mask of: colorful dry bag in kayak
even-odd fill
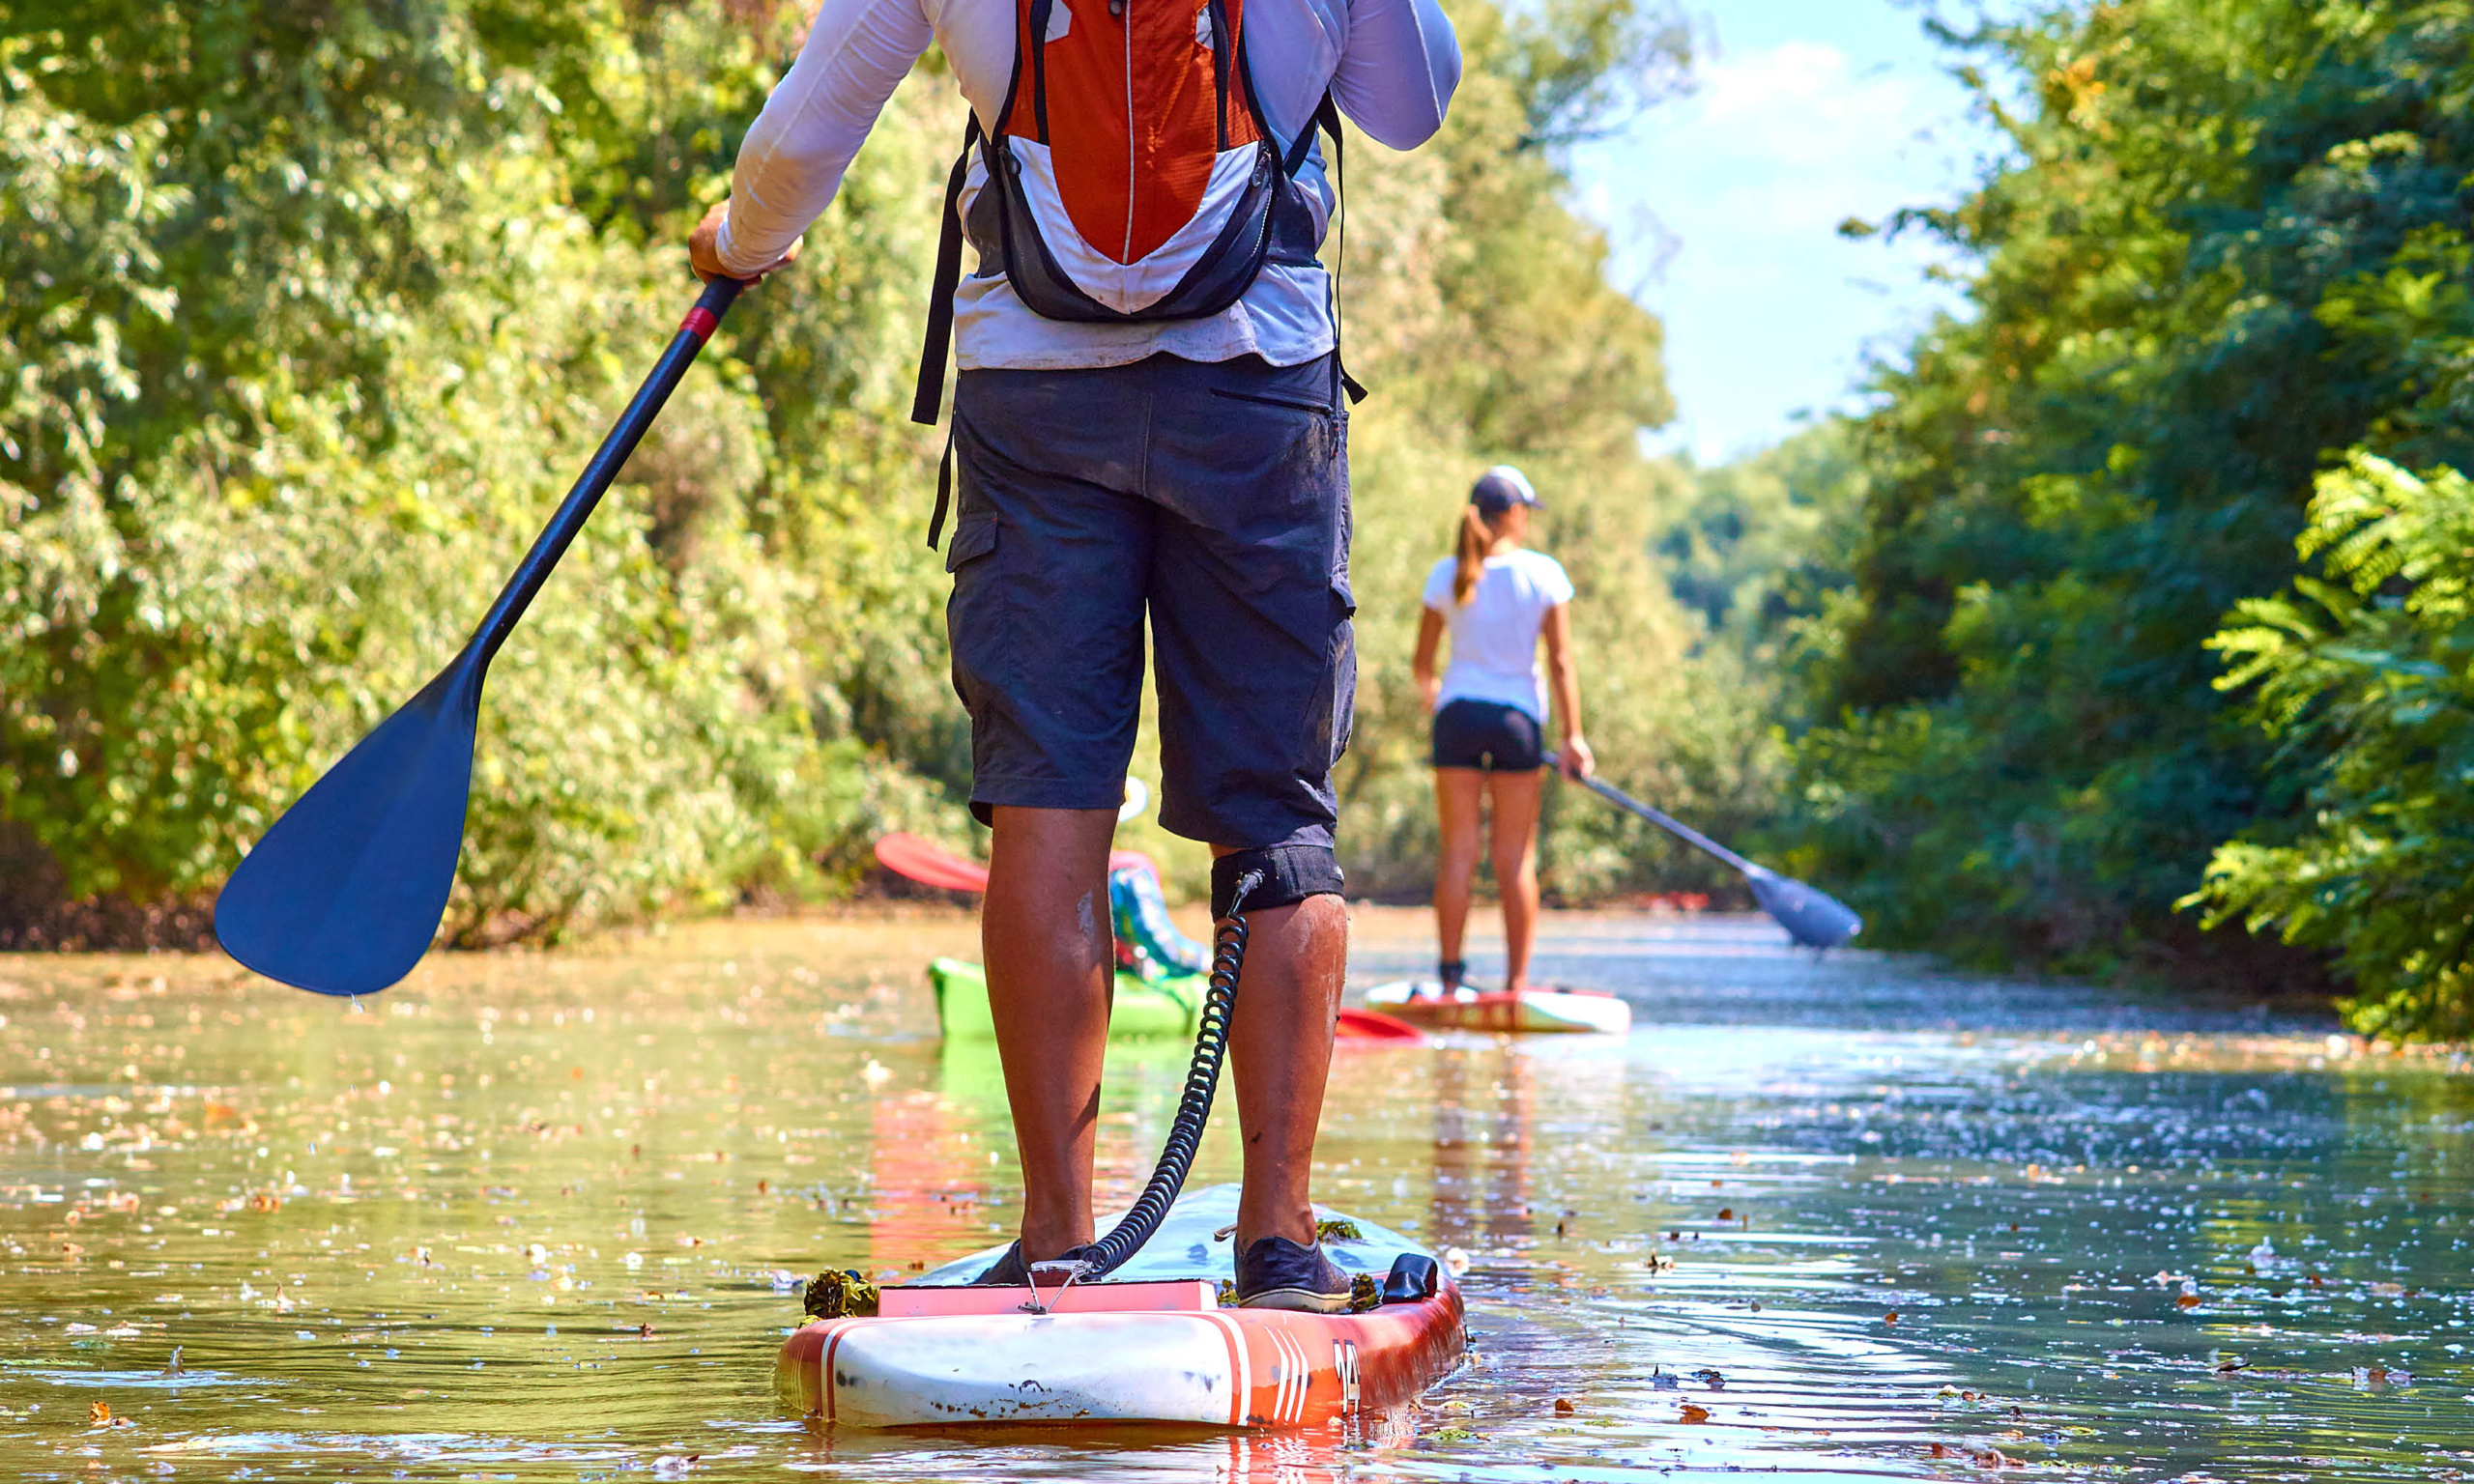
[[[964,236],[998,262],[1022,304],[1044,317],[1087,324],[1209,319],[1237,302],[1270,261],[1312,265],[1317,244],[1314,210],[1295,181],[1320,124],[1339,150],[1338,117],[1327,93],[1308,126],[1283,148],[1264,124],[1247,66],[1241,0],[1018,0],[1017,56],[1008,94],[989,135],[973,115],[951,175],[913,414],[916,422],[938,420]],[[985,161],[986,183],[964,223],[960,198],[974,148]],[[930,545],[936,544],[950,491],[950,469],[942,471]]]

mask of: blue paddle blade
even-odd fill
[[[253,971],[297,987],[334,996],[383,991],[411,972],[434,939],[450,894],[465,823],[482,671],[469,650],[350,752],[274,823],[230,878],[216,902],[215,932],[227,954]]]
[[[1743,871],[1757,903],[1786,929],[1797,944],[1824,950],[1840,946],[1857,934],[1862,927],[1860,916],[1829,896],[1802,882],[1754,865]]]

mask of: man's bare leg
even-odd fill
[[[993,810],[989,884],[982,912],[983,949],[994,1025],[1026,1191],[1020,1232],[1024,1262],[1046,1261],[1094,1239],[1092,1188],[1096,1118],[1115,967],[1106,869],[1117,821],[1115,810],[1049,810],[1000,807]]]
[[[1270,1235],[1311,1245],[1315,1235],[1309,1189],[1312,1153],[1327,1083],[1338,1002],[1345,969],[1348,926],[1345,905],[1338,896],[1317,895],[1295,904],[1245,913],[1251,934],[1232,1020],[1231,1052],[1244,1157],[1244,1183],[1237,1222],[1239,1248]]]

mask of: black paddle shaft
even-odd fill
[[[1740,871],[1758,902],[1800,945],[1826,950],[1845,943],[1861,931],[1861,917],[1824,892],[1748,860],[1682,822],[1596,777],[1583,777],[1580,782],[1606,800],[1647,820]],[[1560,759],[1550,752],[1544,759],[1549,766],[1558,765]]]
[[[218,894],[215,921],[218,941],[235,959],[273,979],[317,992],[348,996],[384,989],[411,971],[433,941],[451,896],[468,807],[482,683],[488,665],[539,590],[744,285],[734,279],[712,280],[462,651],[436,677],[335,763],[266,831]]]
[[[644,384],[629,403],[476,629],[468,649],[486,668],[555,568],[736,298],[748,285],[741,280],[719,276],[709,281]]]

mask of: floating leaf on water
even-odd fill
[[[1567,1398],[1557,1397],[1553,1403],[1553,1411],[1560,1415],[1569,1415],[1574,1413],[1577,1410],[1574,1404]]]
[[[1690,1402],[1683,1402],[1681,1406],[1680,1421],[1688,1424],[1697,1424],[1707,1422],[1712,1414],[1708,1409]]]

